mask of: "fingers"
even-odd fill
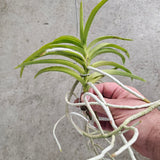
[[[103,96],[103,97],[111,99],[129,98],[135,98],[135,96],[130,93],[117,84],[113,82],[106,82],[104,83],[103,83],[96,85],[97,88]],[[129,87],[129,88],[138,93],[141,95],[143,95],[140,92],[135,89],[135,88],[127,86]],[[88,91],[94,94],[96,94],[94,90],[92,88]]]
[[[140,105],[145,104],[145,102],[135,97],[131,97],[133,96],[126,98],[112,99],[108,98],[104,98],[105,102],[108,104],[108,108],[109,106],[111,113],[112,111],[112,116],[124,114],[125,116],[125,112],[129,112],[127,111],[130,110],[129,111],[131,114],[137,112],[136,109],[134,111],[129,109],[121,109],[119,108],[111,107],[110,104],[114,105],[129,106],[136,106]],[[104,115],[107,116],[105,111],[101,105],[97,104],[96,105],[94,104],[95,105],[92,104],[91,106],[94,111],[96,112]],[[95,102],[95,99],[92,97],[91,97],[87,100],[90,102]],[[98,99],[100,98],[96,96]]]
[[[116,98],[118,98],[121,94],[121,93],[123,90],[123,88],[122,88],[117,84],[113,82],[107,82],[103,83],[96,85],[97,88],[103,96],[103,97],[111,99]],[[88,91],[94,94],[96,94],[94,90],[92,88]]]
[[[104,98],[104,99],[108,105],[109,108],[115,121],[118,126],[128,117],[140,111],[137,110],[123,109],[111,107],[109,104],[120,105],[131,106],[135,106],[144,104],[145,102],[141,100],[124,89],[117,84],[113,82],[105,82],[107,83],[103,83],[96,85],[97,88]],[[100,104],[96,104],[96,105],[92,103],[91,108],[92,106],[93,111],[96,113],[97,117],[108,117],[107,109],[106,109],[104,110],[102,106]],[[91,93],[93,93],[94,96],[90,95],[89,95],[86,93],[83,94],[80,99],[75,101],[76,102],[81,101],[79,102],[84,102],[84,96],[86,96],[86,99],[90,102],[95,102],[95,96],[99,99],[99,98],[94,90],[92,88],[88,91]],[[103,129],[112,131],[113,129],[109,121],[103,121],[101,120],[99,121]],[[84,106],[85,108],[86,114],[89,115],[90,118],[91,116],[88,110],[86,110],[86,106]],[[134,91],[140,94],[135,88],[131,87],[128,88],[130,88]],[[82,110],[84,109],[82,108],[81,108]],[[106,112],[104,111],[106,110]]]
[[[101,83],[95,86],[97,87],[97,88],[103,96],[103,97],[108,98],[112,98],[112,96],[115,90],[118,86],[116,83],[111,82],[107,82],[105,83]],[[94,94],[96,94],[94,90],[92,88],[88,91]]]

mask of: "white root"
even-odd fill
[[[61,120],[63,120],[66,116],[67,115],[63,115],[55,124],[53,130],[53,136],[56,141],[57,144],[60,151],[62,152],[62,149],[60,144],[58,140],[55,132],[58,124],[59,124]]]
[[[139,134],[138,130],[134,125],[132,126],[127,126],[127,124],[133,120],[150,112],[154,109],[157,108],[160,104],[160,100],[158,101],[152,102],[137,106],[118,105],[114,105],[106,102],[103,97],[102,95],[96,87],[96,86],[89,82],[88,85],[93,88],[94,91],[96,92],[97,96],[89,92],[84,93],[83,96],[84,102],[78,103],[74,103],[70,102],[71,95],[71,91],[70,93],[66,95],[65,99],[67,104],[71,106],[86,106],[89,111],[91,116],[93,120],[96,124],[98,128],[96,128],[92,125],[88,119],[81,114],[76,112],[69,112],[69,111],[57,121],[53,129],[53,135],[60,150],[61,152],[62,150],[61,146],[56,136],[55,131],[59,122],[65,118],[67,115],[72,124],[79,134],[89,137],[92,145],[96,146],[94,143],[94,138],[103,138],[108,141],[111,144],[104,149],[102,149],[101,153],[87,160],[96,160],[105,159],[109,159],[105,157],[107,152],[110,156],[109,151],[114,147],[115,143],[115,136],[118,135],[120,136],[124,144],[124,145],[117,150],[117,151],[112,154],[110,158],[113,159],[127,149],[128,149],[130,156],[132,160],[136,160],[133,151],[131,147],[133,143],[137,140]],[[117,127],[109,107],[120,108],[129,109],[146,108],[148,108],[128,118],[118,127]],[[117,79],[111,75],[100,70],[96,68],[89,66],[88,69],[98,72],[104,75],[109,77],[115,82],[123,88],[132,94],[146,102],[149,102],[146,98],[132,90],[123,84]],[[86,131],[81,129],[74,121],[73,119],[73,115],[79,117],[84,120],[87,124],[88,128],[93,130],[93,132]],[[91,106],[93,105],[97,105],[101,106],[104,110],[107,118],[103,117],[97,117]],[[107,132],[103,130],[99,121],[99,120],[108,121],[110,122],[114,130],[114,131],[111,132]],[[133,136],[128,142],[122,133],[126,132],[130,130],[131,130],[135,131],[134,132]],[[88,96],[92,97],[93,100],[94,98],[94,102],[89,102],[87,98]],[[106,138],[111,136],[112,138],[111,142],[108,140],[110,139]]]
[[[139,133],[137,128],[130,126],[132,127],[124,127],[127,129],[132,129],[134,132],[134,134],[132,138],[130,139],[132,140],[130,140],[124,145],[120,148],[119,149],[119,150],[112,154],[112,157],[115,157],[119,155],[124,151],[130,146],[134,143],[135,143],[136,139],[137,140]]]
[[[146,101],[146,98],[134,91],[126,86],[113,76],[107,73],[102,71],[102,70],[89,66],[88,65],[88,69],[93,70],[102,74],[103,75],[104,75],[110,78],[116,83],[120,86],[127,91],[131,93],[137,97],[145,101]],[[148,103],[148,100],[147,101]]]
[[[115,137],[116,136],[112,135],[112,139],[111,144],[104,149],[105,150],[102,150],[101,154],[98,155],[92,158],[87,159],[89,160],[99,160],[103,158],[107,152],[108,152],[114,147],[115,141]]]

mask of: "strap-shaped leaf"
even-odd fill
[[[124,48],[118,45],[114,44],[110,44],[106,47],[110,47],[118,49],[124,52],[129,59],[130,56],[127,50]]]
[[[35,78],[41,74],[45,72],[55,71],[67,73],[68,74],[75,78],[80,82],[81,82],[82,85],[84,85],[84,81],[81,77],[81,76],[76,73],[76,72],[71,69],[65,67],[59,66],[51,66],[53,67],[48,67],[40,70],[35,76]]]
[[[43,47],[45,48],[40,48],[39,50],[35,52],[24,61],[19,65],[15,68],[17,68],[21,67],[20,76],[21,77],[22,77],[23,71],[25,66],[23,64],[27,62],[29,62],[37,58],[48,55],[59,55],[64,56],[71,59],[75,61],[81,65],[82,65],[84,69],[86,67],[85,65],[83,56],[75,52],[69,51],[56,51],[46,52],[46,47],[47,49],[49,45],[46,46]]]
[[[74,63],[67,60],[59,59],[40,59],[42,60],[31,61],[23,63],[22,67],[23,66],[35,64],[41,64],[45,63],[58,64],[67,65],[65,66],[71,67],[76,70],[81,74],[84,74],[84,70],[79,66],[75,64]]]
[[[125,67],[117,63],[110,61],[98,61],[94,63],[90,66],[97,68],[95,67],[97,67],[109,65],[110,66],[114,66],[116,68],[122,69],[123,70],[129,73],[130,73],[132,72]]]
[[[80,5],[80,38],[83,45],[84,42],[84,34],[83,21],[83,4],[81,0]]]
[[[102,75],[98,75],[100,76],[96,76],[89,79],[90,82],[94,84],[101,80],[104,76]]]
[[[67,35],[63,36],[62,36],[54,40],[54,41],[47,44],[43,46],[28,57],[23,63],[29,61],[33,60],[40,57],[40,56],[44,54],[47,49],[51,49],[53,48],[60,47],[65,48],[72,49],[79,52],[80,53],[84,54],[84,50],[80,47],[82,47],[81,44],[80,40],[77,38],[73,36]],[[61,46],[59,45],[59,46],[55,44],[60,44],[61,43],[69,43],[73,45],[77,45],[76,46],[62,45]]]
[[[44,53],[47,49],[51,48],[49,46],[51,45],[47,44],[43,46],[39,49],[33,53],[28,57],[19,65],[15,68],[18,68],[24,63],[28,61],[30,61],[40,57],[42,53]]]
[[[92,47],[97,43],[104,40],[109,39],[116,39],[123,40],[132,41],[132,39],[129,39],[116,36],[104,36],[97,38],[92,41],[88,46],[88,48],[91,48]]]
[[[63,36],[59,36],[61,37],[57,38],[52,42],[50,43],[53,44],[67,43],[74,45],[79,46],[77,47],[82,47],[81,42],[79,39],[73,36],[69,35],[65,35]]]
[[[83,49],[79,47],[70,45],[60,44],[53,44],[49,43],[43,46],[27,58],[23,63],[25,63],[25,62],[33,60],[43,56],[44,54],[45,56],[46,50],[50,49],[54,49],[57,50],[55,49],[63,50],[67,49],[74,52],[74,51],[79,53],[83,55],[84,57],[84,53],[85,54]],[[20,63],[20,65],[15,68],[17,68],[21,65]],[[82,60],[82,57],[81,58]]]
[[[91,26],[93,20],[96,14],[99,10],[108,0],[101,0],[101,2],[99,2],[91,12],[85,26],[84,33],[84,42],[86,43],[87,38],[89,30]]]
[[[23,63],[34,60],[34,59],[39,58],[42,53],[46,51],[46,49],[48,49],[49,44],[47,44],[43,46],[32,54],[27,58],[19,65],[15,68],[19,68]],[[21,78],[24,70],[24,66],[22,66],[20,72],[20,76]]]
[[[91,57],[90,55],[90,60],[91,60],[97,56],[105,53],[112,53],[118,55],[121,59],[124,65],[125,61],[125,59],[124,55],[117,51],[117,50],[110,48],[103,48],[99,50],[93,54],[92,55]]]
[[[118,70],[110,69],[112,70],[103,70],[103,71],[112,75],[117,75],[129,77],[132,79],[138,79],[136,80],[146,81],[144,79],[131,73],[125,72]]]
[[[44,56],[51,55],[58,55],[65,56],[66,57],[74,60],[84,67],[85,67],[84,58],[79,54],[75,52],[67,51],[49,51],[51,52],[46,53],[48,52],[44,53],[43,57]]]
[[[67,49],[74,52],[78,52],[79,54],[83,55],[84,58],[85,56],[85,52],[83,48],[77,46],[62,44],[49,44],[48,49],[56,49],[54,50],[59,49],[60,51],[60,49],[64,50]]]
[[[101,70],[109,74],[113,75],[117,75],[129,77],[132,79],[138,79],[136,80],[146,81],[144,79],[140,77],[130,73],[121,71],[120,70],[110,69],[104,69],[106,70]],[[97,81],[104,77],[105,76],[97,72],[94,72],[88,77],[89,81],[93,81],[95,78],[96,80]]]
[[[102,43],[100,44],[99,44],[94,47],[90,50],[88,51],[90,56],[91,60],[93,58],[96,53],[97,55],[97,52],[104,48],[106,48],[110,47],[116,49],[118,49],[124,52],[128,58],[129,56],[129,54],[127,50],[120,46],[115,44],[107,43]],[[88,50],[88,48],[86,49]]]

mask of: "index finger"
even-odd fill
[[[136,96],[130,93],[114,82],[107,82],[103,83],[96,85],[96,87],[100,92],[104,98],[113,99],[128,98],[136,98]],[[135,89],[136,88],[130,87],[129,86],[127,87],[133,90],[133,91],[139,93],[137,94],[143,95]],[[95,94],[97,93],[93,90],[95,89],[91,89],[88,91],[94,94]]]
[[[113,82],[104,82],[106,83],[101,83],[96,85],[96,87],[102,95],[102,96],[106,98],[111,98],[109,99],[113,98],[114,94],[117,89],[118,88],[122,88],[120,86]],[[92,87],[89,91],[90,92],[94,94],[96,94],[96,93]]]

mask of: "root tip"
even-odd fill
[[[143,101],[147,103],[151,103],[150,102],[149,100],[145,98]]]
[[[116,157],[115,153],[111,154],[112,159],[113,158]]]

